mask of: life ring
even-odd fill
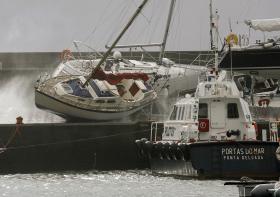
[[[235,44],[236,46],[238,43],[238,36],[236,34],[232,33],[230,33],[226,38],[226,43],[231,45]]]
[[[261,106],[269,106],[270,100],[268,99],[261,99],[258,101],[258,105]]]
[[[199,132],[209,132],[209,119],[199,119],[198,128]]]
[[[63,61],[67,61],[71,58],[73,57],[72,53],[70,49],[64,49],[61,54],[60,57],[61,60]]]

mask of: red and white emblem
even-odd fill
[[[208,132],[209,130],[209,120],[207,119],[199,119],[199,125],[198,126],[199,132]]]

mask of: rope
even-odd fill
[[[8,150],[24,149],[29,148],[39,147],[51,145],[65,144],[70,143],[75,143],[89,141],[100,139],[103,139],[113,137],[124,135],[130,134],[143,133],[144,133],[148,131],[149,133],[150,129],[149,129],[145,129],[147,130],[142,130],[134,132],[124,133],[119,134],[115,134],[104,136],[89,138],[80,139],[74,140],[70,140],[57,142],[47,143],[37,144],[22,146],[13,147],[5,148],[5,151]]]
[[[16,127],[14,131],[14,133],[13,131],[9,138],[7,142],[5,142],[7,143],[3,145],[3,148],[0,148],[0,154],[6,151],[8,148],[7,148],[12,141],[13,141],[16,136],[16,134],[20,135],[20,127],[23,125],[21,123],[17,124],[16,123]]]
[[[102,14],[100,15],[99,16],[99,17],[97,21],[98,21],[98,24],[93,28],[91,32],[83,41],[83,42],[87,42],[90,38],[90,37],[94,35],[96,31],[100,26],[102,24],[103,26],[106,20],[107,22],[110,16],[109,14],[105,19],[105,16],[107,16]],[[101,10],[109,10],[109,6],[112,4],[112,0],[111,0],[104,6],[106,7]]]

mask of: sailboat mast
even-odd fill
[[[115,40],[111,46],[103,56],[102,58],[97,65],[92,71],[90,75],[86,81],[84,85],[87,84],[91,77],[93,77],[95,73],[104,62],[107,58],[113,49],[122,37],[127,30],[131,25],[135,19],[140,13],[143,8],[147,2],[149,0],[143,0],[142,4],[138,7],[134,14],[124,28]]]
[[[159,61],[160,65],[162,63],[162,59],[164,55],[165,51],[166,43],[169,31],[171,21],[175,5],[176,0],[171,0],[169,11],[168,17],[166,25],[165,32],[163,39],[162,46],[161,44],[161,49],[159,57]]]

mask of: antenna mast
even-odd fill
[[[215,54],[215,62],[214,62],[216,70],[218,70],[218,20],[219,18],[217,9],[215,12],[215,15],[213,15],[212,0],[210,0],[210,32],[210,38],[211,50],[213,50]]]
[[[212,0],[210,0],[209,8],[210,10],[210,46],[211,50],[214,50],[213,37],[213,25],[214,27],[213,20],[212,5]]]

